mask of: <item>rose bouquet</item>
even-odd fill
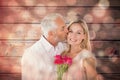
[[[57,76],[58,74],[57,80],[62,80],[63,73],[67,71],[69,66],[72,64],[72,59],[66,56],[64,56],[64,57],[60,55],[56,55],[55,57],[55,61],[54,62],[57,66]]]

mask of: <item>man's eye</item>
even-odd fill
[[[65,27],[62,27],[61,31],[62,30],[63,31]]]

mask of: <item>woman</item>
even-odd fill
[[[95,60],[96,62],[96,60],[94,56],[91,52],[91,48],[90,44],[89,33],[88,28],[86,24],[83,20],[80,20],[73,22],[69,25],[68,29],[68,33],[67,40],[68,48],[63,54],[62,52],[62,56],[67,56],[72,58],[73,62],[71,66],[69,67],[68,71],[64,73],[63,78],[63,80],[97,80],[96,64]]]

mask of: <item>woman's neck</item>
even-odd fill
[[[71,53],[78,53],[83,49],[79,46],[71,46],[70,54]]]
[[[71,48],[68,54],[69,57],[73,58],[83,49],[78,46],[71,46]]]

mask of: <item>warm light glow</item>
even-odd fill
[[[100,39],[106,39],[107,35],[107,32],[101,30],[101,31],[98,32],[97,35]]]
[[[25,6],[36,6],[36,0],[23,0],[25,4]]]
[[[108,8],[110,5],[109,1],[107,0],[100,0],[98,4],[98,6],[104,9]]]
[[[68,23],[72,21],[76,20],[79,18],[83,18],[88,24],[92,49],[93,52],[97,58],[98,61],[99,59],[98,66],[98,70],[101,71],[97,73],[114,73],[118,72],[117,69],[113,69],[118,66],[120,62],[118,54],[120,49],[119,50],[120,45],[119,47],[120,42],[118,41],[114,41],[115,40],[119,40],[120,38],[120,34],[119,36],[120,30],[120,22],[119,11],[117,7],[118,5],[117,6],[119,0],[114,2],[114,0],[63,0],[0,0],[0,6],[1,4],[0,11],[1,16],[0,21],[0,49],[0,67],[1,77],[6,79],[10,78],[11,80],[15,80],[11,78],[22,78],[19,74],[20,72],[21,74],[21,65],[20,60],[23,54],[25,49],[33,45],[36,41],[40,39],[42,32],[40,28],[40,23],[43,18],[46,14],[54,13],[59,13],[66,17]],[[6,74],[4,73],[18,73],[17,75],[13,75],[5,76]],[[104,75],[105,79],[106,79],[110,76],[108,76]],[[76,66],[72,68],[72,69],[76,69]],[[115,67],[110,64],[115,64]],[[109,40],[113,40],[113,41],[109,41]],[[23,7],[26,6],[28,7]],[[97,57],[102,57],[100,58]],[[109,58],[104,58],[107,57]],[[111,78],[113,77],[112,75]]]
[[[99,24],[91,24],[92,31],[93,30],[96,32],[100,30],[101,25]]]
[[[94,42],[94,47],[100,49],[98,48],[102,48],[104,43],[100,41],[96,41],[98,42]]]
[[[66,0],[66,3],[69,5],[75,5],[77,2],[77,0]]]
[[[5,23],[14,23],[16,20],[17,19],[13,17],[16,17],[13,15],[9,15],[5,17],[3,21]]]
[[[115,56],[113,56],[110,61],[113,63],[118,63],[119,65],[119,57]]]
[[[40,30],[41,32],[40,27],[30,27],[32,28],[28,30],[30,31],[27,32],[27,37],[25,38],[29,39],[27,38],[32,39],[39,39],[41,34]]]
[[[83,17],[86,22],[89,23],[93,22],[93,16],[89,14],[87,14]]]
[[[97,55],[98,53],[98,56],[103,57],[105,56],[105,54],[103,50],[99,50],[101,51],[98,51]]]
[[[12,71],[10,72],[16,72],[20,73],[21,72],[21,68],[20,65],[15,65],[17,66],[13,66],[10,70]]]
[[[90,39],[95,39],[96,38],[96,34],[95,31],[91,30],[90,31]]]
[[[29,22],[32,18],[31,14],[29,14],[31,13],[26,10],[22,11],[21,12],[18,16],[22,19],[23,23],[24,22],[28,21]]]
[[[92,11],[94,16],[96,16],[98,18],[104,17],[106,13],[106,9],[102,9],[101,7],[94,7]]]
[[[9,6],[20,6],[18,2],[15,1],[17,0],[11,0],[9,1],[4,1],[5,3],[4,2],[5,6],[7,4]]]
[[[119,18],[115,20],[115,23],[120,23],[120,18]],[[115,24],[116,28],[120,29],[120,24]]]
[[[109,66],[102,66],[101,69],[103,72],[108,73],[112,73],[112,72]]]
[[[90,14],[88,13],[87,12],[86,8],[82,7],[77,7],[73,9],[78,13],[80,17],[84,17],[83,16],[87,14],[84,13]],[[84,15],[82,16],[80,15]]]
[[[0,34],[0,39],[2,36],[2,34]],[[1,44],[1,40],[0,42]]]
[[[13,28],[13,38],[22,39],[24,39],[25,34],[25,30],[26,26],[25,24],[17,24],[19,25],[14,25],[17,27]]]
[[[78,19],[77,14],[76,12],[71,10],[71,12],[70,10],[67,14],[67,17],[66,18],[68,22],[74,21]]]
[[[36,28],[40,28],[40,24],[32,24],[30,25],[34,28],[35,27]],[[33,21],[33,23],[34,23],[34,22]]]
[[[7,42],[9,42],[11,45],[13,45],[13,46],[23,46],[25,44],[21,41],[24,40],[25,37],[25,34],[26,34],[26,25],[25,24],[16,24],[12,26],[15,26],[15,27],[12,27],[11,32],[7,38],[8,39]],[[11,39],[17,39],[12,41],[12,42]],[[18,40],[17,42],[16,40]],[[20,41],[19,41],[20,40]]]
[[[103,23],[114,23],[114,19],[110,16],[106,16],[105,18],[104,16]]]
[[[47,11],[45,5],[43,4],[38,4],[35,6],[39,6],[34,8],[34,13],[39,16],[44,16],[45,15]]]
[[[3,28],[0,30],[1,38],[2,39],[6,39],[9,35],[9,30],[5,29],[7,28]]]
[[[54,12],[57,8],[57,3],[52,1],[50,2],[48,2],[47,7],[48,5],[48,9],[50,12]]]
[[[15,0],[0,0],[0,4],[1,2],[3,6],[19,6],[19,3]]]
[[[103,18],[103,23],[104,23],[106,24],[102,24],[108,29],[113,28],[114,24],[114,20],[111,16],[107,16]],[[107,25],[107,23],[108,23],[108,24]]]

